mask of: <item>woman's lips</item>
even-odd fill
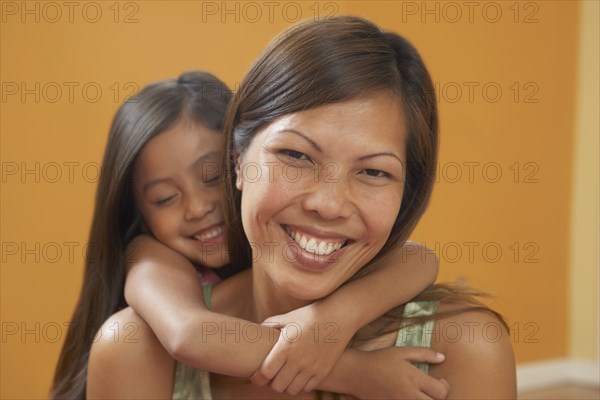
[[[345,253],[352,240],[340,237],[317,237],[297,228],[290,226],[282,226],[287,238],[287,244],[284,249],[285,253],[284,257],[287,261],[291,261],[304,269],[313,272],[322,272],[337,262],[340,257]]]
[[[333,238],[325,239],[319,238],[297,229],[289,226],[285,226],[285,229],[288,234],[299,246],[303,250],[309,253],[320,256],[325,256],[341,249],[345,245],[348,240],[341,238]]]

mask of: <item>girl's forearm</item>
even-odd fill
[[[215,313],[206,310],[200,318],[191,318],[174,330],[170,336],[169,343],[165,347],[173,358],[199,369],[230,376],[245,378],[251,377],[269,353],[279,337],[279,330],[240,319]]]
[[[343,353],[330,373],[317,387],[318,390],[328,392],[350,394],[356,396],[359,390],[359,385],[363,384],[361,377],[359,354],[362,353],[358,350],[348,348]]]
[[[407,302],[433,283],[437,277],[438,263],[433,252],[429,251],[426,247],[414,244],[408,245],[403,246],[417,246],[419,251],[408,254],[399,249],[394,251],[373,265],[373,270],[363,277],[354,280],[341,287],[326,299],[322,300],[320,306],[338,317],[336,321],[343,321],[342,325],[354,328],[355,331],[379,317],[391,309]]]

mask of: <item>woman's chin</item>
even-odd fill
[[[315,301],[325,297],[332,293],[335,289],[327,287],[323,285],[316,285],[315,282],[302,282],[285,280],[277,284],[286,295],[292,298],[304,301]]]

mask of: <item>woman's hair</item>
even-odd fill
[[[228,238],[231,263],[244,265],[251,261],[251,249],[242,227],[240,211],[241,192],[235,187],[235,165],[237,157],[245,151],[259,129],[281,116],[331,103],[340,102],[383,91],[392,93],[398,97],[407,123],[405,186],[400,210],[393,225],[389,238],[376,258],[381,257],[396,244],[406,240],[425,210],[433,188],[438,150],[438,116],[435,90],[428,72],[418,52],[408,41],[394,33],[383,31],[365,19],[345,16],[301,23],[280,34],[266,49],[247,73],[232,101],[226,117],[225,197],[227,201],[225,217],[230,227]]]
[[[405,39],[395,33],[383,31],[369,21],[357,17],[341,16],[297,24],[281,34],[270,44],[247,73],[231,103],[225,121],[226,149],[225,166],[225,218],[230,228],[228,232],[228,247],[230,251],[230,262],[235,265],[251,264],[251,249],[241,223],[241,193],[236,187],[235,165],[238,156],[243,154],[260,128],[282,116],[324,105],[358,98],[382,91],[395,94],[400,102],[407,123],[405,183],[401,206],[386,243],[372,261],[360,270],[354,278],[364,275],[375,268],[374,261],[390,253],[390,249],[407,239],[427,207],[433,189],[438,151],[438,114],[435,90],[429,74],[417,50]],[[432,285],[414,300],[429,301],[441,301],[461,305],[452,311],[437,314],[431,318],[442,318],[468,310],[490,312],[503,321],[501,316],[484,305],[476,297],[487,295],[461,284]],[[421,322],[428,318],[412,318],[403,316],[403,305],[388,313],[365,331],[382,333],[401,325]],[[368,339],[369,335],[359,332],[354,340]]]
[[[97,188],[94,214],[91,228],[82,289],[56,369],[51,396],[55,398],[85,398],[87,367],[91,345],[100,327],[107,318],[125,305],[124,292],[126,249],[131,239],[143,232],[143,222],[135,204],[133,188],[133,176],[136,159],[144,146],[155,136],[168,129],[183,117],[194,123],[221,132],[224,117],[231,95],[227,86],[214,76],[206,72],[194,71],[182,74],[178,79],[165,80],[149,85],[122,105],[113,119]]]

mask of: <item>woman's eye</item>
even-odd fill
[[[382,177],[386,178],[390,178],[392,176],[388,173],[380,170],[374,169],[365,169],[364,172],[367,176],[372,177],[378,178]]]
[[[291,158],[298,160],[309,160],[309,158],[303,153],[298,151],[286,149],[285,150],[281,150],[281,153]]]

